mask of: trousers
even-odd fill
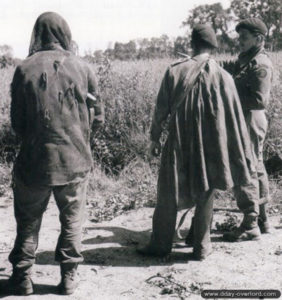
[[[245,117],[247,126],[249,133],[251,143],[252,153],[254,160],[256,169],[256,173],[252,175],[252,178],[250,184],[243,186],[236,186],[234,189],[234,194],[237,201],[237,205],[244,214],[257,215],[259,214],[259,205],[266,204],[269,200],[269,187],[268,176],[264,165],[263,158],[263,147],[268,125],[264,110],[253,110],[245,112]]]
[[[88,176],[77,182],[69,183],[65,185],[57,186],[26,186],[20,179],[15,177],[13,190],[14,196],[14,210],[17,226],[17,233],[14,246],[9,256],[9,260],[13,266],[13,270],[22,270],[28,272],[35,261],[35,253],[38,247],[38,240],[43,214],[46,210],[52,191],[54,196],[56,203],[60,213],[59,217],[61,225],[61,231],[57,243],[55,254],[55,260],[61,263],[78,263],[83,261],[83,257],[81,253],[81,245],[82,223],[84,218],[86,202],[86,194],[88,182]]]
[[[249,112],[246,116],[246,121],[250,136],[253,155],[255,159],[258,180],[259,196],[259,204],[263,204],[269,202],[269,185],[268,176],[264,165],[263,158],[263,148],[268,126],[268,124],[264,110],[254,110]]]
[[[173,241],[175,230],[178,209],[177,208],[176,200],[171,197],[167,197],[163,192],[158,198],[157,204],[153,216],[153,227],[150,245],[154,248],[158,249],[158,252],[165,253],[170,253],[172,248]],[[199,199],[196,203],[195,216],[195,228],[194,237],[195,235],[194,251],[200,251],[210,248],[210,229],[213,212],[213,191],[209,191],[199,195]]]

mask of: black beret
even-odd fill
[[[263,35],[266,35],[267,31],[267,27],[266,26],[262,20],[258,18],[248,18],[243,20],[236,26],[236,30],[238,33],[240,29],[246,29],[254,33],[259,33]]]
[[[211,26],[204,24],[198,24],[193,28],[192,35],[192,41],[203,41],[215,48],[219,47],[218,46],[215,32]]]

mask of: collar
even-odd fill
[[[245,52],[240,53],[239,57],[238,58],[239,63],[241,67],[242,67],[246,65],[257,55],[262,52],[264,52],[264,47],[262,46],[255,46]]]
[[[196,55],[191,58],[194,60],[199,61],[208,60],[210,56],[209,53],[203,53]]]

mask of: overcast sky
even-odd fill
[[[185,28],[181,28],[181,24],[187,16],[189,10],[198,5],[203,4],[209,4],[219,2],[226,8],[230,5],[230,0],[0,0],[0,45],[7,44],[13,47],[15,57],[23,58],[27,56],[30,38],[33,26],[38,16],[42,13],[48,11],[53,11],[58,13],[64,17],[70,26],[72,32],[73,38],[79,45],[80,54],[84,54],[88,50],[106,49],[112,43],[116,41],[123,42],[127,42],[131,39],[157,37],[166,34],[171,37],[185,34]]]

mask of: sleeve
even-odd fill
[[[159,90],[157,98],[151,126],[150,135],[151,140],[154,141],[158,142],[162,131],[162,125],[163,123],[167,118],[170,113],[170,107],[171,85],[172,81],[171,83],[170,69],[168,69],[165,74],[161,84],[160,90]]]
[[[98,84],[98,82],[93,70],[88,65],[88,95],[87,100],[88,108],[94,108],[94,116],[93,125],[100,125],[104,123],[105,119],[104,109],[104,105],[101,99]]]
[[[21,67],[17,67],[15,72],[13,78],[11,85],[11,109],[10,111],[11,125],[16,134],[21,138],[23,137],[25,132],[26,126],[26,108],[24,88],[24,76],[20,68]]]
[[[249,77],[248,75],[249,80],[248,85],[248,100],[244,103],[244,107],[249,110],[258,110],[265,109],[268,103],[270,94],[272,77],[272,69],[270,66],[261,64],[255,64],[250,70]]]

